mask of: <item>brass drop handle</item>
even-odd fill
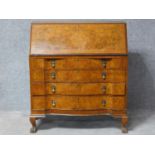
[[[51,65],[54,69],[55,68],[56,62],[55,58],[54,60],[53,58],[51,61]]]
[[[105,69],[107,64],[106,60],[102,60],[102,65]]]
[[[52,88],[52,93],[55,93],[56,91],[56,86],[52,85],[51,90]]]
[[[102,104],[105,108],[106,104],[106,101],[104,100],[102,100]]]
[[[102,91],[103,89],[103,93],[106,93],[106,86],[103,86]]]
[[[102,75],[102,77],[105,81],[106,77],[106,72],[103,72]]]
[[[56,101],[54,100],[52,100],[51,103],[53,107],[56,107]]]
[[[56,74],[57,73],[53,72],[51,74],[52,79],[55,79],[56,78]]]

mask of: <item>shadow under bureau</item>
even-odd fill
[[[53,23],[33,23],[31,29],[31,36],[30,55],[29,59],[30,65],[30,78],[31,100],[31,110],[30,121],[32,125],[31,132],[36,132],[37,129],[36,124],[36,120],[46,117],[48,115],[86,116],[107,115],[119,118],[121,118],[122,132],[127,132],[126,126],[128,121],[127,112],[127,91],[128,65],[127,48],[126,23]]]

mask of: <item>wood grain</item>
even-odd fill
[[[126,92],[125,88],[126,88],[124,83],[86,83],[82,84],[78,83],[45,83],[47,84],[39,83],[33,83],[32,86],[32,95],[68,95],[125,95]],[[55,92],[52,91],[53,87],[55,88]]]
[[[99,96],[69,96],[51,95],[53,96],[49,96],[45,97],[44,96],[36,97],[32,97],[32,109],[35,110],[46,110],[51,109],[68,110],[91,110],[104,109],[119,110],[123,110],[125,107],[125,98],[123,97],[117,97]],[[56,101],[56,105],[54,106],[52,106],[52,101]],[[104,105],[103,102],[106,102]]]
[[[49,71],[45,71],[45,81],[48,82],[54,82],[52,83],[59,82],[113,82],[111,83],[120,82],[125,82],[126,77],[125,76],[125,71],[119,70],[84,70],[86,71],[80,70],[74,70],[70,71],[62,70],[63,71],[58,70],[54,71],[54,72],[56,75],[57,76],[53,79],[51,75],[53,72],[52,70],[47,70]],[[102,75],[105,74],[106,78],[104,80],[102,76]]]
[[[47,114],[54,115],[83,116],[108,115],[121,118],[122,127],[122,131],[127,131],[126,126],[128,121],[127,112],[128,67],[127,46],[127,32],[125,23],[84,23],[40,23],[36,24],[32,24],[31,33],[30,58],[29,56],[30,72],[31,107],[31,115],[30,119],[33,129],[37,126],[33,123],[39,116],[42,117]]]
[[[126,69],[127,65],[126,57],[112,58],[114,57],[108,58],[105,57],[101,58],[83,58],[84,57],[76,58],[72,58],[66,57],[68,58],[59,58],[47,59],[45,62],[45,68],[46,70],[50,69],[57,70],[78,70],[97,69],[119,69],[121,70]],[[51,64],[52,64],[52,60],[55,60],[55,67],[53,68]],[[37,64],[36,65],[37,67]]]
[[[93,54],[97,53],[108,54],[122,54],[127,53],[126,36],[126,27],[125,23],[121,23],[115,24],[111,23],[107,23],[85,24],[80,23],[72,24],[57,24],[48,24],[44,23],[46,24],[34,24],[32,25],[31,36],[31,50],[30,50],[32,55],[38,54],[42,55],[51,55],[72,54],[78,54],[82,53]]]

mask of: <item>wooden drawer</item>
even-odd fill
[[[49,59],[45,60],[45,69],[49,69],[64,70],[82,69],[125,69],[127,66],[127,62],[125,57],[116,58],[112,58],[106,57],[108,58],[70,58],[54,59]]]
[[[81,82],[125,82],[125,76],[126,72],[121,70],[103,70],[105,71],[99,70],[81,70],[83,71],[79,70],[67,71],[62,70],[52,71],[50,70],[45,72],[45,81],[48,82]]]
[[[74,83],[46,83],[45,85],[42,83],[34,83],[32,86],[32,95],[48,95],[52,94],[61,95],[125,95],[125,84],[123,83],[87,83],[80,84]]]
[[[32,97],[32,110],[47,110],[51,109],[68,110],[96,110],[103,109],[120,110],[124,110],[126,107],[125,101],[125,97],[118,97],[100,96],[64,96],[60,96],[52,95],[54,96],[49,96],[45,97],[45,96],[36,97]]]

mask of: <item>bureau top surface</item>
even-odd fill
[[[127,54],[127,45],[126,28],[126,24],[124,23],[34,23],[36,24],[32,24],[31,31],[30,55],[78,55],[80,54],[89,55],[95,54],[93,55],[100,54],[117,54]]]

